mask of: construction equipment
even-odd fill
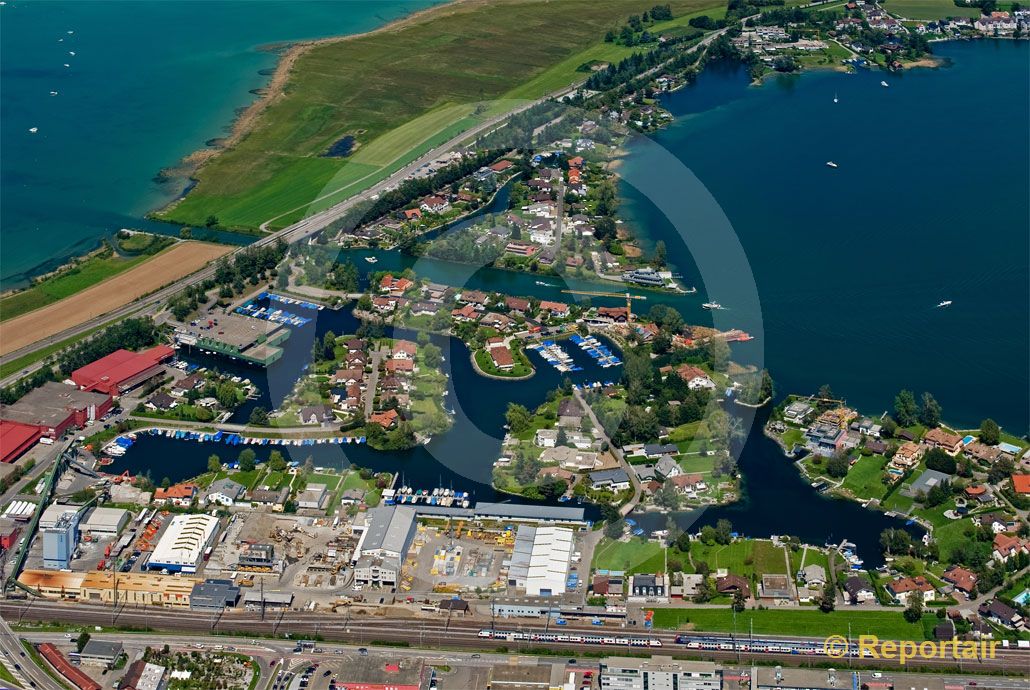
[[[594,296],[603,297],[622,298],[626,298],[627,319],[627,323],[632,322],[633,317],[631,308],[632,300],[647,300],[646,296],[641,296],[633,295],[628,292],[623,293],[594,291],[568,290],[562,290],[561,293],[568,294]]]

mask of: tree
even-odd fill
[[[742,589],[737,589],[733,595],[732,608],[735,612],[741,612],[745,610],[746,606],[746,596]]]
[[[933,448],[926,452],[924,459],[927,468],[948,474],[954,474],[957,469],[956,460],[940,448]]]
[[[437,369],[443,361],[441,348],[431,343],[427,343],[422,348],[422,357],[425,365],[432,369]]]
[[[207,464],[207,468],[209,472],[216,473],[221,470],[222,464],[221,460],[217,454],[213,454],[209,456]]]
[[[728,544],[731,542],[733,529],[732,524],[728,519],[721,519],[717,521],[715,528],[716,532],[716,541],[721,544]]]
[[[881,531],[880,542],[882,549],[892,555],[901,555],[909,553],[912,547],[912,538],[910,534],[902,529],[894,528],[889,528]]]
[[[269,469],[273,471],[281,471],[285,470],[287,466],[287,462],[280,451],[274,449],[270,454],[268,462]]]
[[[980,426],[979,441],[984,444],[993,446],[999,443],[1001,430],[998,424],[992,419],[989,418],[982,421]]]
[[[822,399],[829,400],[835,400],[836,398],[832,389],[829,384],[823,384],[818,390],[817,396]]]
[[[827,613],[831,612],[834,610],[836,602],[836,591],[832,583],[828,581],[824,586],[823,591],[818,602],[820,611]]]
[[[91,637],[89,632],[84,631],[76,638],[76,645],[77,651],[81,653],[84,648],[89,641]]]
[[[609,521],[605,526],[605,535],[611,539],[618,539],[623,536],[625,529],[625,522],[621,517],[615,520]]]
[[[254,471],[256,464],[256,452],[249,448],[246,448],[240,452],[238,459],[239,467],[241,471],[247,472]]]
[[[262,426],[267,425],[269,420],[268,412],[262,407],[258,406],[253,409],[249,417],[249,422],[251,425]]]
[[[913,393],[907,389],[903,389],[897,395],[894,403],[895,417],[899,425],[905,427],[911,426],[917,421],[918,408]]]
[[[673,484],[667,481],[654,493],[654,500],[657,505],[672,510],[677,510],[680,505],[680,495]]]
[[[914,591],[909,594],[908,601],[908,605],[904,611],[903,616],[906,621],[910,623],[916,623],[922,619],[923,611],[922,593],[918,591]]]
[[[919,414],[919,419],[921,423],[928,427],[936,427],[941,423],[942,410],[939,404],[929,392],[924,392],[922,396],[922,405]]]
[[[509,403],[505,417],[508,424],[512,432],[519,433],[526,430],[530,427],[532,420],[532,415],[528,409],[524,406],[516,403]]]
[[[848,456],[847,451],[835,453],[829,460],[826,466],[827,472],[831,477],[838,478],[843,478],[848,474],[850,463]]]

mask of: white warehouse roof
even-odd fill
[[[204,550],[210,542],[217,528],[219,518],[204,514],[191,514],[174,516],[168,527],[155,548],[149,561],[149,567],[168,567],[172,569],[196,566]]]
[[[80,531],[117,534],[128,521],[129,513],[125,509],[98,507],[88,511],[84,520],[80,525]]]
[[[570,560],[573,549],[573,533],[571,529],[552,526],[540,526],[536,528],[528,568],[525,587],[527,596],[540,596],[557,595],[565,593]]]

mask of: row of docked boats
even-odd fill
[[[528,348],[535,351],[549,364],[562,373],[571,372],[582,371],[582,368],[575,364],[571,356],[559,345],[553,341],[549,340],[527,346]]]
[[[596,337],[589,335],[585,337],[574,333],[569,339],[595,360],[597,364],[603,368],[607,368],[622,364],[621,360],[607,347],[600,342]]]
[[[412,505],[419,504],[448,507],[459,507],[466,508],[470,507],[470,493],[443,488],[438,488],[430,490],[424,489],[414,489],[407,486],[403,486],[398,489],[385,489],[382,494],[382,499],[385,505]]]
[[[158,436],[189,441],[223,443],[230,445],[291,446],[303,446],[357,444],[366,444],[366,436],[344,436],[320,438],[295,439],[291,438],[270,438],[248,437],[241,434],[220,431],[209,433],[195,431],[155,428],[138,431],[151,436]]]
[[[268,292],[261,292],[257,297],[258,300],[267,299],[286,304],[298,306],[307,309],[320,311],[324,309],[324,305],[317,304]]]
[[[274,309],[270,307],[259,307],[249,302],[236,308],[235,312],[242,315],[277,323],[298,327],[304,326],[313,319],[301,316],[287,312],[281,309]]]

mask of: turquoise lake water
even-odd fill
[[[431,0],[388,0],[220,2],[25,2],[10,0],[0,10],[0,97],[3,203],[0,236],[0,285],[10,288],[70,257],[95,247],[100,238],[125,227],[141,227],[143,214],[179,195],[182,185],[158,185],[152,180],[159,171],[225,133],[237,110],[255,99],[249,92],[268,83],[259,72],[276,66],[276,53],[259,50],[270,43],[367,31],[406,14],[436,4]]]

